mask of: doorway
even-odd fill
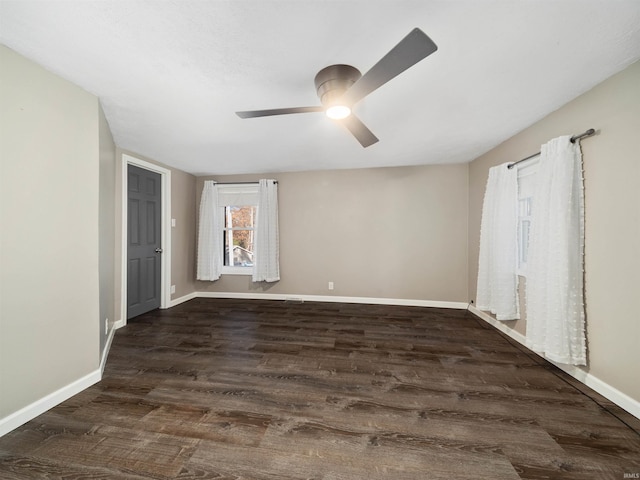
[[[161,237],[161,202],[162,194],[160,174],[146,170],[134,165],[128,164],[128,203],[127,212],[128,216],[127,241],[127,320],[160,307],[162,250]]]
[[[156,308],[168,308],[170,304],[170,278],[171,246],[170,227],[171,223],[170,200],[171,171],[123,153],[122,158],[122,251],[121,326],[125,325],[127,320]]]

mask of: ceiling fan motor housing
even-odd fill
[[[328,107],[341,104],[340,100],[344,93],[362,76],[359,70],[352,66],[341,64],[327,66],[318,72],[314,80],[318,96],[323,106]]]

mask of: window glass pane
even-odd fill
[[[233,227],[234,228],[253,228],[256,210],[256,206],[227,206],[225,209],[225,228]]]
[[[245,230],[228,230],[225,232],[224,245],[224,266],[253,267],[253,243],[252,241],[253,231]]]

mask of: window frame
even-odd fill
[[[522,234],[525,222],[529,222],[529,235],[531,224],[531,214],[534,207],[535,199],[533,189],[535,178],[537,173],[540,154],[525,162],[522,166],[518,166],[517,178],[518,186],[518,203],[517,207],[518,211],[517,236],[517,265],[516,274],[526,278],[527,274],[527,265],[526,260],[521,257],[525,248],[528,257],[528,250],[529,238],[526,239],[526,245]],[[523,210],[523,202],[529,203]]]
[[[528,236],[530,232],[531,220],[531,212],[533,200],[533,196],[529,196],[518,199],[518,230],[517,234],[518,248],[517,275],[526,277],[527,269],[527,260],[529,248],[528,249],[529,240]],[[528,223],[527,238],[525,239],[523,235],[525,223]],[[524,259],[523,257],[523,252],[527,253]],[[527,212],[523,214],[523,210],[527,210]]]
[[[221,257],[222,262],[221,275],[240,275],[249,276],[253,275],[253,266],[232,266],[224,265],[225,259],[225,237],[226,233],[229,229],[225,227],[226,207],[235,207],[255,206],[257,215],[259,182],[257,183],[217,184],[220,213],[221,217],[219,236],[222,235],[221,250],[222,248]],[[232,230],[249,230],[246,228],[232,228]],[[235,197],[242,199],[237,201],[229,200]],[[253,228],[255,232],[255,217]]]
[[[255,232],[255,215],[254,218],[254,224],[250,227],[225,227],[226,220],[222,222],[222,233],[223,237],[222,246],[223,251],[222,256],[223,263],[222,268],[222,274],[237,275],[251,275],[253,270],[253,265],[247,266],[225,265],[226,252],[225,251],[226,239],[229,231],[250,231]],[[256,214],[257,212],[257,205],[228,205],[220,207],[222,218],[226,219],[227,215],[227,209],[231,207],[254,207]],[[231,250],[229,253],[230,259],[232,256]]]

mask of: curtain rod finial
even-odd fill
[[[591,128],[581,134],[577,135],[576,135],[570,138],[570,143],[574,143],[582,138],[592,136],[596,133],[595,129]]]

